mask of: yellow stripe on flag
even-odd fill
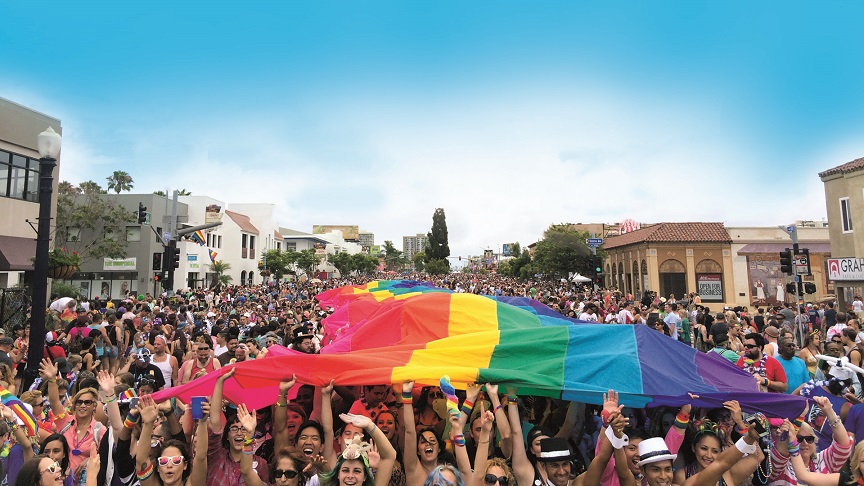
[[[408,363],[401,367],[394,367],[392,375],[392,383],[411,381],[426,385],[436,385],[441,376],[448,374],[451,378],[451,382],[456,388],[463,389],[470,383],[474,383],[478,379],[479,368],[488,368],[490,363],[492,354],[500,338],[500,333],[496,330],[449,337],[428,343],[426,348],[414,351]]]

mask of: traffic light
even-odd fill
[[[175,269],[179,268],[180,260],[180,250],[176,246],[176,241],[172,241],[173,244],[171,265]]]
[[[780,252],[780,260],[781,272],[789,275],[793,275],[794,273],[792,257],[792,253],[788,247],[784,251]]]
[[[138,224],[146,224],[147,222],[147,208],[143,205],[144,204],[139,202],[138,211]]]
[[[793,295],[797,293],[797,290],[795,282],[791,282],[786,284],[786,292],[787,294],[791,294]]]
[[[804,282],[804,290],[806,294],[815,294],[817,290],[816,286],[814,283],[810,282],[806,282],[805,284]]]
[[[156,273],[154,276],[154,282],[160,282],[164,280],[164,275],[161,273]]]
[[[155,271],[159,271],[164,270],[163,265],[162,253],[153,253],[153,257],[152,270]]]

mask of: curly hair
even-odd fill
[[[508,480],[508,484],[512,485],[516,485],[516,480],[512,470],[505,460],[499,457],[494,457],[487,461],[486,469],[484,473],[488,474],[490,467],[497,467],[501,468],[504,472],[504,476],[506,476]]]

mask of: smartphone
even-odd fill
[[[760,437],[764,437],[768,435],[768,430],[764,426],[762,422],[759,417],[754,415],[748,418],[747,422],[755,427],[755,429]]]
[[[134,397],[130,399],[129,403],[130,409],[133,409],[137,408],[139,398],[138,397]]]
[[[191,418],[194,420],[199,420],[203,419],[203,413],[202,404],[206,401],[206,397],[200,396],[196,397],[191,397]]]

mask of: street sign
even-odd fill
[[[589,238],[586,240],[588,245],[591,246],[595,247],[599,246],[603,243],[603,239],[601,238]]]
[[[794,256],[794,262],[796,270],[797,275],[810,275],[809,255],[803,254],[799,254]]]
[[[796,282],[796,283],[800,281],[800,275],[794,275],[794,282]]]

